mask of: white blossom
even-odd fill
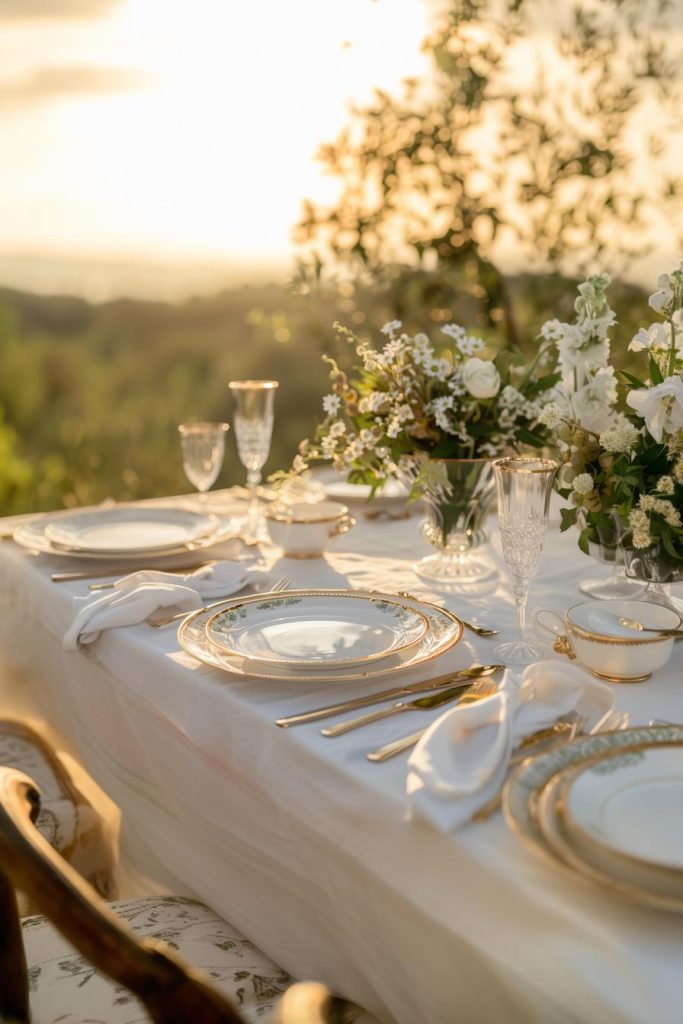
[[[575,419],[586,429],[599,433],[606,430],[611,424],[614,414],[613,408],[617,395],[617,382],[613,367],[609,366],[601,369],[571,396],[571,404]]]
[[[660,493],[668,494],[670,495],[674,493],[675,486],[673,478],[669,475],[660,476],[655,489]]]
[[[463,383],[469,394],[478,399],[486,399],[494,397],[500,390],[500,375],[496,367],[492,362],[483,360],[477,357],[471,357],[465,363],[462,370]]]
[[[396,331],[401,329],[402,325],[402,321],[395,319],[395,320],[385,323],[381,329],[381,333],[387,336],[393,335]]]
[[[564,418],[563,412],[559,405],[555,402],[550,402],[543,407],[538,416],[539,423],[554,431],[561,423]]]
[[[619,417],[614,423],[601,433],[599,438],[600,444],[605,450],[614,453],[623,453],[632,451],[635,447],[640,436],[640,431],[624,417]]]
[[[627,404],[637,412],[645,421],[648,431],[657,442],[661,442],[664,433],[671,434],[683,427],[683,379],[679,376],[672,376],[655,386],[631,391],[626,398]]]
[[[573,480],[572,485],[575,492],[580,495],[585,495],[590,493],[594,488],[594,480],[590,473],[585,472],[577,475]]]
[[[337,415],[341,405],[341,400],[339,396],[332,393],[324,396],[322,400],[323,411],[329,416]]]

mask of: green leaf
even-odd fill
[[[654,358],[650,356],[649,364],[650,368],[650,377],[652,384],[657,385],[663,382],[663,375],[657,363]]]
[[[544,447],[546,441],[526,428],[521,427],[516,429],[515,433],[518,440],[533,447],[540,448]]]
[[[562,533],[577,523],[579,509],[575,507],[573,508],[564,508],[560,509],[561,523],[560,527]]]
[[[617,371],[618,376],[622,377],[635,388],[640,389],[647,387],[644,382],[634,375],[624,370]]]
[[[578,545],[582,552],[588,555],[590,554],[589,545],[589,541],[591,532],[590,527],[586,527],[581,532],[578,539]]]

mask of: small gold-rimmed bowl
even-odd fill
[[[545,607],[534,611],[534,625],[539,636],[552,639],[555,651],[583,664],[597,677],[612,682],[642,682],[667,664],[671,656],[674,639],[667,635],[640,632],[621,625],[619,619],[632,619],[651,627],[667,630],[680,628],[681,618],[674,610],[664,606],[638,601],[615,600],[576,604],[562,613]]]
[[[276,501],[263,512],[270,537],[274,544],[282,548],[285,556],[299,558],[314,558],[321,557],[326,549],[337,537],[346,533],[355,525],[355,519],[344,504],[332,501],[313,502],[299,502],[286,505]]]

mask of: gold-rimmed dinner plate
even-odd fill
[[[555,803],[562,780],[562,773],[576,765],[582,764],[609,750],[621,753],[634,752],[643,744],[683,743],[683,726],[656,726],[619,730],[581,737],[571,743],[523,762],[509,778],[503,792],[503,811],[508,825],[533,851],[574,875],[578,875],[612,892],[646,905],[677,912],[683,911],[683,892],[679,895],[675,886],[652,884],[652,879],[639,874],[617,874],[587,857],[585,850],[579,851],[571,842],[558,816]]]
[[[211,643],[206,634],[206,624],[215,612],[202,609],[189,615],[179,626],[178,637],[181,648],[196,660],[238,677],[291,682],[313,682],[336,683],[356,682],[414,668],[432,660],[449,651],[462,639],[463,624],[450,612],[418,600],[400,599],[407,607],[416,608],[427,617],[428,628],[422,639],[416,644],[371,664],[370,669],[364,663],[323,671],[297,671],[290,666],[266,665],[255,666],[247,659],[228,654]],[[374,591],[354,591],[370,598],[395,600],[395,596]],[[225,601],[225,609],[240,602],[238,598]],[[297,597],[298,591],[287,591],[288,596]],[[330,594],[347,593],[344,591],[326,591]],[[259,595],[263,600],[268,595]]]
[[[32,551],[64,558],[113,563],[118,561],[130,563],[140,559],[159,559],[169,556],[178,556],[191,551],[208,549],[214,544],[225,540],[233,526],[236,532],[239,524],[217,519],[214,531],[200,537],[193,541],[169,547],[131,551],[120,550],[113,552],[75,550],[53,543],[45,533],[48,525],[64,517],[64,511],[56,513],[49,513],[35,520],[21,525],[14,531],[13,538],[16,543]]]
[[[205,625],[208,641],[227,655],[248,660],[257,669],[275,666],[304,671],[334,670],[366,664],[399,654],[419,643],[427,633],[429,621],[424,613],[400,600],[374,596],[354,591],[337,592],[298,590],[296,597],[289,592],[266,598],[253,595],[214,614]]]
[[[665,909],[683,912],[683,879],[671,871],[642,863],[616,855],[607,847],[587,841],[584,836],[567,827],[567,820],[562,810],[565,773],[561,771],[546,784],[531,809],[546,844],[562,861],[581,875],[600,885],[638,902]],[[619,752],[619,757],[628,756]]]
[[[220,522],[215,516],[179,508],[118,505],[112,508],[66,514],[44,523],[44,535],[55,546],[71,551],[95,553],[101,556],[143,554],[186,546],[216,531]]]
[[[557,811],[567,831],[579,842],[603,852],[610,862],[620,865],[625,861],[652,872],[666,871],[669,876],[678,879],[683,893],[683,742],[672,741],[667,743],[646,743],[626,751],[602,751],[589,760],[562,772],[557,794]]]

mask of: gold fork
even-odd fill
[[[399,595],[410,600],[420,601],[425,604],[431,604],[435,607],[438,607],[440,611],[461,622],[464,627],[482,638],[492,638],[498,635],[499,631],[494,629],[477,625],[463,619],[456,615],[448,609],[440,605],[434,605],[433,603],[417,598],[409,592],[403,591],[399,591]]]
[[[197,609],[190,612],[184,611],[160,618],[149,618],[145,620],[148,625],[153,628],[161,628],[174,622],[179,621],[194,613]],[[276,582],[268,593],[273,593],[282,591],[288,588],[292,581],[287,577],[281,577]],[[204,611],[212,610],[225,604],[232,598],[225,598],[204,606]]]

